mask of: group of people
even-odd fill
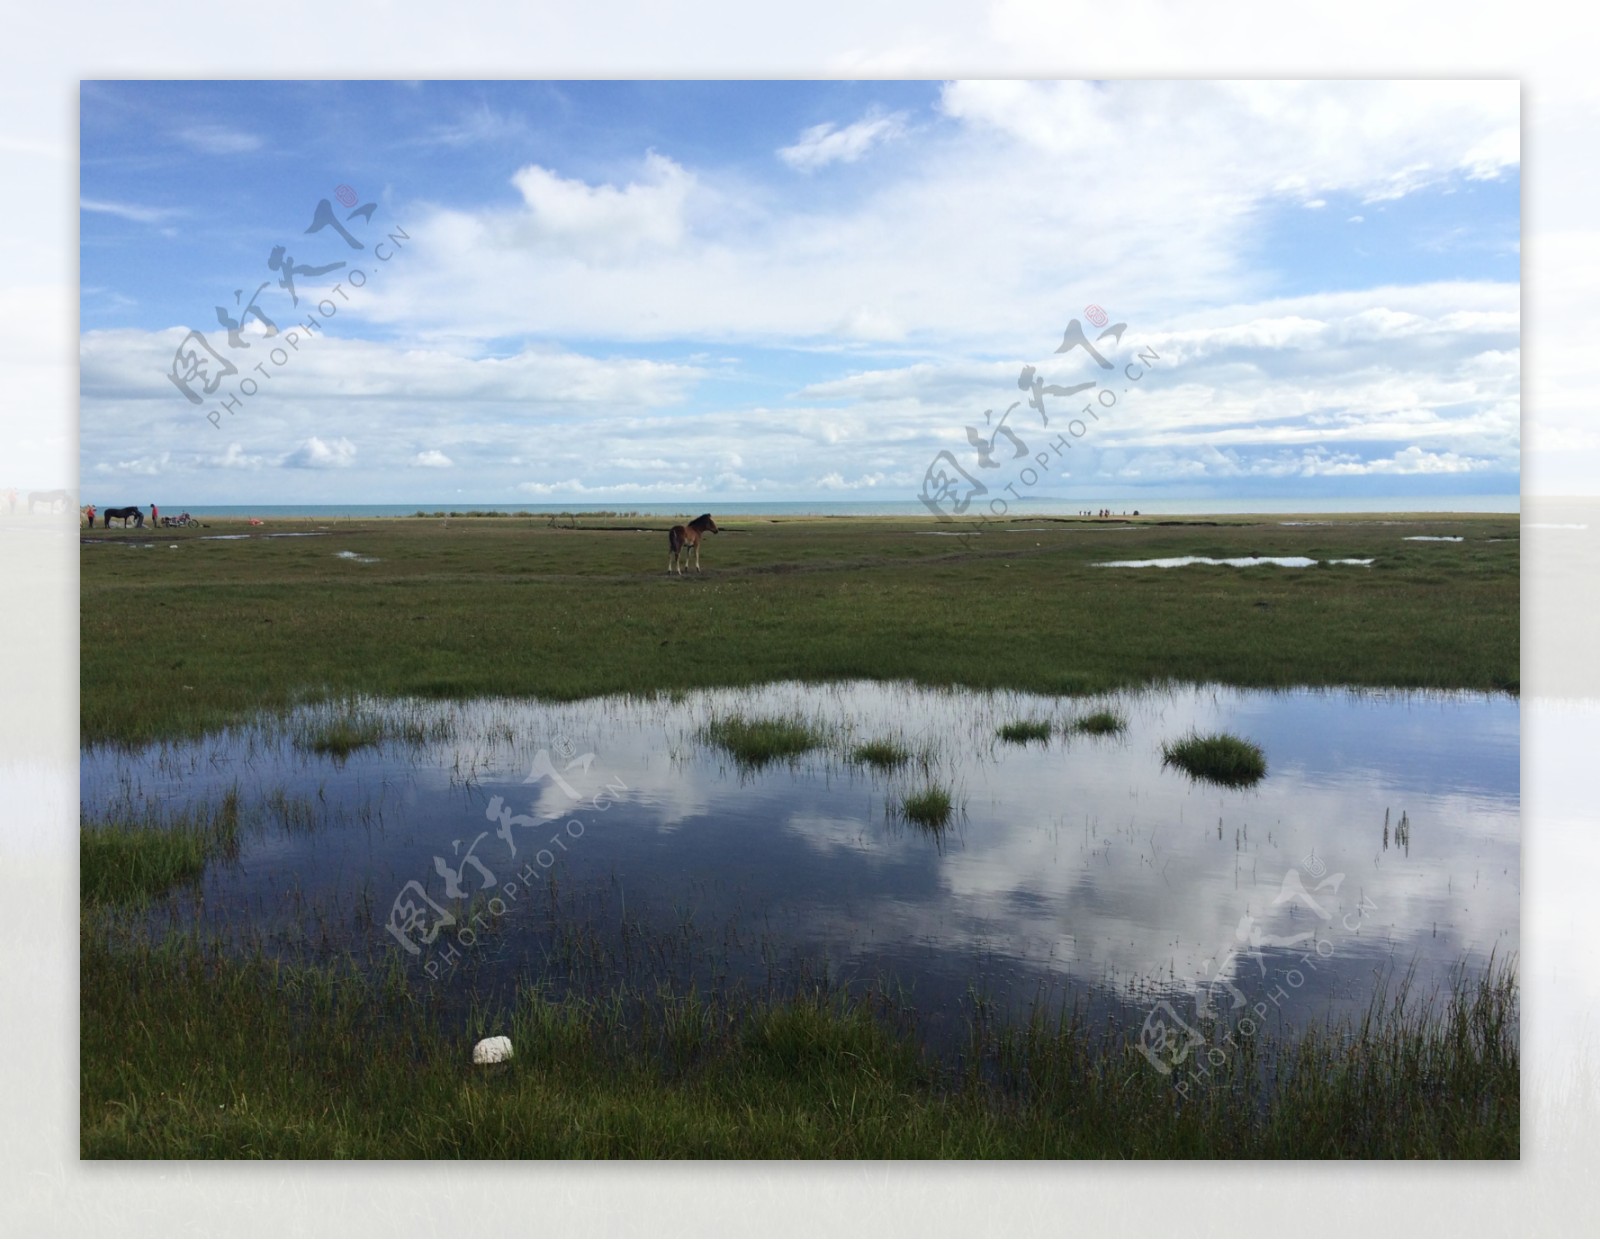
[[[110,528],[110,520],[121,519],[125,527],[129,519],[142,528],[144,524],[143,511],[136,507],[106,509],[103,518],[104,528]],[[94,528],[97,514],[97,507],[92,503],[85,506],[83,513],[89,528]],[[159,513],[156,505],[153,501],[150,505],[150,522],[153,527],[159,526]]]
[[[1089,510],[1080,510],[1078,515],[1087,517],[1092,516],[1098,518],[1109,518],[1115,515],[1109,508],[1103,508],[1092,512]],[[1131,514],[1133,516],[1140,516],[1139,510],[1134,510]],[[1121,515],[1125,517],[1130,515],[1125,509]]]

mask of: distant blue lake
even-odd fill
[[[412,516],[418,512],[527,512],[541,515],[606,511],[650,516],[695,515],[705,510],[752,515],[877,516],[932,516],[918,500],[753,502],[704,500],[693,504],[602,501],[561,504],[529,504],[458,500],[395,504],[300,504],[250,505],[163,502],[161,510],[172,515],[185,510],[196,516],[284,518],[348,517],[361,518]],[[1073,499],[1035,498],[1009,501],[1009,516],[1072,515],[1084,509],[1111,508],[1114,514],[1181,515],[1396,512],[1519,512],[1519,496],[1493,495],[1321,498],[1306,497],[1167,500],[1098,498],[1087,496]]]

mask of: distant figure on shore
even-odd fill
[[[85,507],[84,512],[86,519],[88,528],[92,529],[95,527],[96,509],[95,505],[91,503]]]
[[[158,510],[156,504],[152,501],[150,505],[150,521],[153,528],[159,528]]]
[[[4,493],[4,498],[8,508],[8,515],[14,515],[18,496],[18,491],[14,488],[8,488]]]

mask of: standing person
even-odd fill
[[[153,500],[150,505],[151,515],[151,523],[153,528],[159,528],[158,515],[158,510]]]
[[[95,524],[96,508],[92,503],[87,506],[86,511],[89,529],[93,529]]]

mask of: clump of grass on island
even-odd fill
[[[858,745],[850,752],[853,761],[882,769],[894,769],[907,763],[911,758],[911,752],[898,742],[890,739],[878,739]]]
[[[295,740],[298,745],[313,752],[344,759],[357,749],[377,746],[387,737],[388,731],[382,719],[372,714],[349,712],[334,718],[305,726]]]
[[[1127,729],[1126,719],[1111,710],[1102,710],[1075,718],[1066,727],[1066,731],[1096,735],[1108,735],[1119,734]]]
[[[1195,778],[1230,787],[1244,787],[1258,782],[1266,775],[1267,765],[1263,751],[1258,745],[1238,737],[1222,733],[1202,736],[1196,732],[1163,746],[1164,765],[1176,766]]]
[[[1042,720],[1023,720],[1010,722],[1001,726],[997,731],[997,735],[1003,740],[1013,743],[1043,742],[1048,740],[1052,731],[1051,722]]]
[[[805,720],[793,717],[755,718],[735,714],[712,720],[703,730],[703,738],[727,751],[741,764],[757,767],[782,759],[792,759],[821,746],[826,738],[819,728]]]
[[[239,795],[231,789],[216,806],[163,818],[153,812],[137,818],[127,814],[83,824],[80,834],[80,893],[85,906],[137,904],[153,900],[179,884],[196,882],[211,859],[237,855],[239,836]]]
[[[948,791],[936,785],[931,784],[903,796],[898,807],[900,816],[908,821],[936,831],[948,824],[953,812],[953,802]]]

